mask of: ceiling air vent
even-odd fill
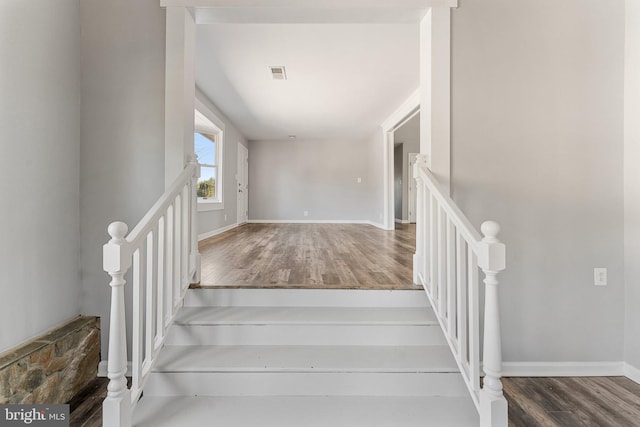
[[[287,80],[285,68],[284,66],[271,66],[270,69],[271,69],[272,77],[275,80]]]

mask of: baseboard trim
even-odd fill
[[[624,375],[628,378],[637,383],[640,384],[640,369],[639,369],[628,363],[624,363]]]
[[[202,241],[203,240],[220,234],[238,227],[246,223],[235,223],[224,227],[208,232],[203,233],[198,235],[198,241]]]
[[[503,362],[502,376],[507,377],[551,377],[574,376],[578,377],[583,376],[619,376],[626,375],[625,362]]]
[[[108,362],[107,360],[99,361],[97,377],[107,377],[108,375]],[[127,365],[127,369],[126,376],[131,378],[132,374],[132,362],[128,360]]]
[[[396,218],[395,221],[395,223],[404,224],[408,224],[410,223],[409,220],[399,219]]]
[[[366,224],[373,226],[380,229],[388,231],[384,225],[382,224],[370,221],[366,221]]]
[[[385,229],[383,225],[372,221],[366,220],[260,220],[252,219],[248,221],[248,223],[261,224],[363,224],[370,225],[374,226],[378,228]]]

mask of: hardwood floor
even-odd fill
[[[515,427],[640,427],[640,385],[624,377],[567,377],[565,378],[503,378],[504,393],[509,403],[509,427]],[[101,404],[106,394],[107,378],[97,378],[93,384],[71,402],[71,427],[101,427],[102,408]]]
[[[202,272],[200,287],[312,288],[381,289],[421,289],[412,283],[412,258],[415,251],[415,225],[399,225],[395,231],[385,231],[369,225],[351,224],[248,224],[201,242]]]
[[[102,426],[102,402],[106,396],[107,390],[108,378],[98,377],[82,391],[69,402],[70,408],[70,427],[98,427]]]
[[[607,427],[640,427],[640,385],[625,377],[568,377],[564,378],[503,378],[504,392],[509,404],[509,427],[515,427],[576,427],[580,426]]]

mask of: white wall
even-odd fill
[[[106,228],[111,221],[124,220],[131,229],[164,191],[164,129],[165,11],[161,9],[157,0],[109,0],[81,0],[80,5],[82,30],[81,51],[82,64],[81,167],[81,196],[80,213],[81,219],[82,279],[83,285],[82,312],[102,316],[102,358],[106,360],[110,299],[109,277],[102,269],[102,246],[109,238]],[[127,315],[131,326],[131,282],[125,287],[128,294]]]
[[[403,172],[402,183],[402,220],[409,220],[409,192],[410,178],[409,153],[420,153],[420,114],[417,114],[394,132],[394,141],[403,143],[402,158],[402,168]]]
[[[0,284],[2,291],[0,302],[0,353],[73,317],[80,312],[80,293],[78,205],[79,201],[79,131],[80,89],[79,44],[80,28],[78,0],[30,0],[5,0],[0,3],[0,113],[0,198],[3,202],[0,237]]]
[[[625,361],[640,371],[640,167],[640,100],[640,2],[636,0],[625,0],[626,10],[625,93],[624,177],[625,217],[624,223],[625,229],[624,249],[625,253],[625,282],[626,286],[625,303]]]
[[[237,182],[236,178],[237,168],[237,146],[240,144],[246,147],[248,146],[246,139],[235,126],[211,101],[203,92],[196,90],[196,97],[214,114],[224,123],[224,141],[222,161],[223,163],[223,209],[208,211],[201,211],[198,215],[198,229],[199,235],[210,235],[226,227],[232,226],[237,223],[237,195],[236,190]]]
[[[624,300],[623,251],[623,103],[624,1],[570,0],[559,2],[552,0],[463,0],[453,12],[452,45],[452,169],[454,198],[477,227],[486,219],[495,219],[503,226],[501,237],[508,247],[507,269],[501,278],[502,318],[504,361],[623,361]],[[593,286],[593,267],[608,267],[608,287]]]
[[[331,140],[317,141],[249,141],[249,220],[364,221],[379,223],[382,209],[382,134],[379,129],[370,139],[361,141],[335,141]],[[305,210],[310,214],[306,217],[302,214]],[[363,182],[357,182],[358,176]]]

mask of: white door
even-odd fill
[[[414,165],[417,157],[417,153],[409,153],[408,156],[409,169],[408,174],[409,178],[408,187],[408,195],[409,217],[409,223],[416,223],[417,188],[417,184],[413,174]]]
[[[237,174],[236,178],[237,180],[237,223],[242,224],[248,222],[248,149],[238,142]]]

